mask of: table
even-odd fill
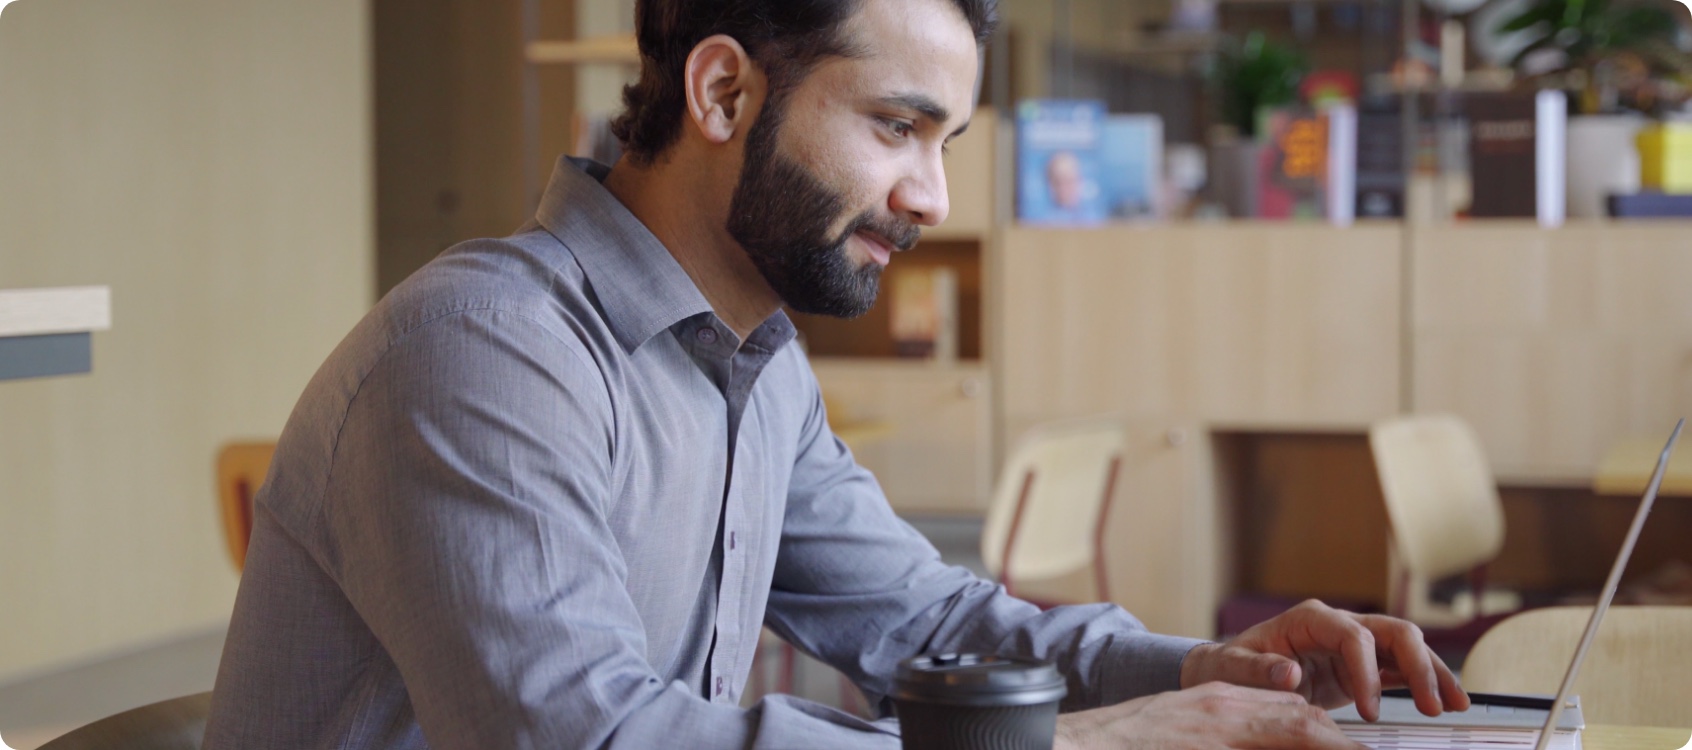
[[[1583,750],[1682,750],[1692,746],[1692,729],[1682,729],[1601,725],[1589,725],[1583,732]]]
[[[0,380],[42,377],[90,372],[92,365],[91,331],[110,329],[111,322],[110,288],[106,287],[68,287],[64,288],[0,290]]]
[[[1666,438],[1666,434],[1662,436],[1628,438],[1614,444],[1605,453],[1593,478],[1593,491],[1601,495],[1642,495],[1654,471]],[[1692,496],[1692,450],[1688,450],[1686,445],[1678,445],[1670,460],[1658,494],[1667,496]]]

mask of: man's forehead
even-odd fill
[[[864,77],[858,83],[864,94],[878,98],[896,99],[909,105],[922,98],[939,105],[949,113],[954,124],[960,124],[970,116],[979,64],[979,52],[972,28],[950,0],[866,0],[844,29],[855,54],[842,62]]]

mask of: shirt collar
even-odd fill
[[[536,221],[572,251],[594,290],[614,335],[627,352],[632,352],[656,334],[684,319],[713,310],[706,299],[660,241],[601,184],[610,168],[590,160],[560,157],[536,212]]]

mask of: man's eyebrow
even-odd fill
[[[929,96],[917,93],[887,95],[877,100],[883,105],[917,112],[925,118],[937,124],[942,124],[948,121],[951,115],[948,109]],[[968,127],[969,123],[967,120],[948,137],[960,136]]]

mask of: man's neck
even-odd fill
[[[685,271],[719,317],[744,341],[753,331],[780,308],[780,299],[769,287],[742,248],[726,231],[727,198],[721,185],[711,183],[709,170],[689,169],[676,158],[655,165],[635,166],[626,158],[618,162],[604,181],[604,187],[652,232]]]

